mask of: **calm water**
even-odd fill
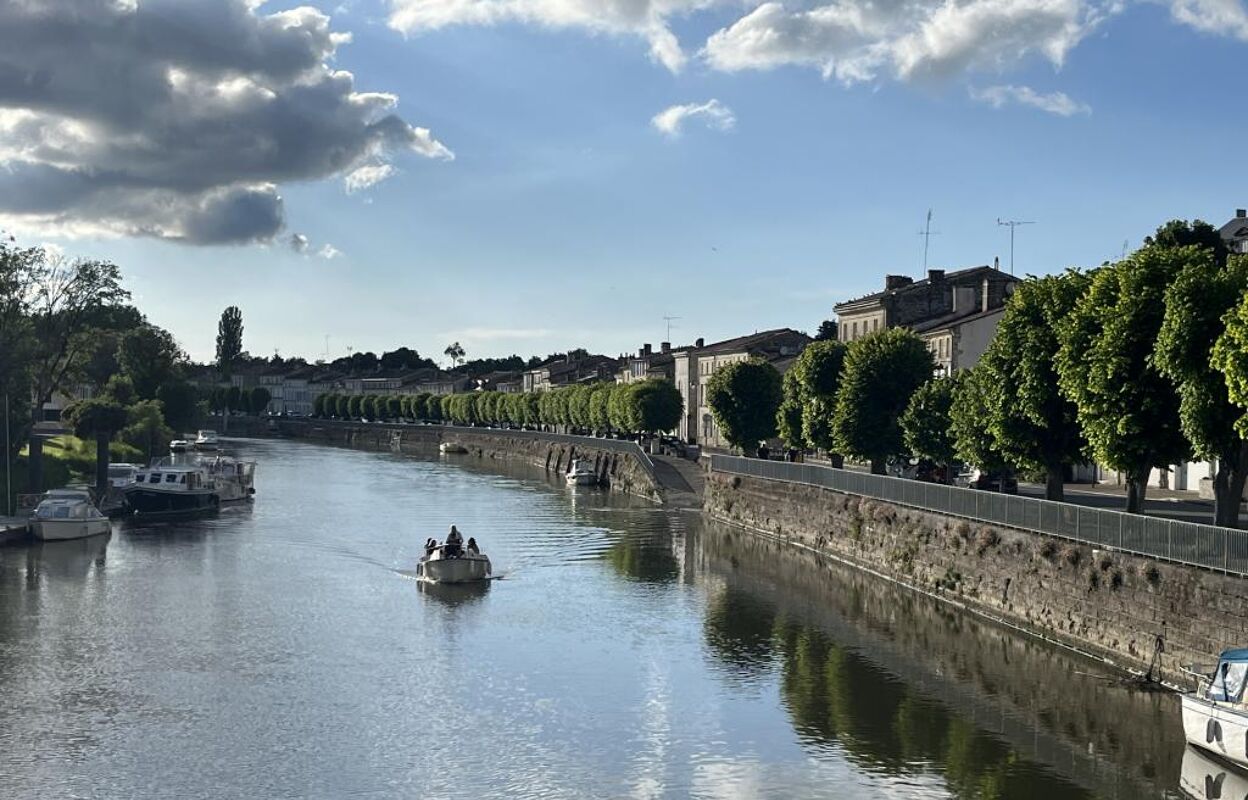
[[[288,442],[248,442],[238,447],[260,462],[255,508],[201,521],[119,530],[108,539],[0,550],[0,795],[6,798],[599,797],[1055,798],[1176,796],[1183,749],[1174,699],[1131,693],[1089,675],[1096,666],[845,569],[729,529],[703,526],[696,516],[547,482],[540,472],[518,467],[502,474],[473,467]],[[406,576],[426,535],[441,536],[452,521],[480,540],[505,578],[476,591],[432,592]]]

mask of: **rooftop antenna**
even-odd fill
[[[679,316],[672,316],[668,315],[663,317],[666,324],[666,337],[665,341],[671,342],[671,331],[673,327],[679,327],[671,325],[674,320],[683,319]]]
[[[1007,226],[1010,230],[1010,274],[1014,275],[1014,237],[1016,227],[1029,224],[1035,224],[1035,221],[1003,220],[998,217],[996,222],[1000,226]]]
[[[940,234],[940,231],[931,231],[931,224],[933,215],[933,211],[930,207],[927,212],[925,225],[924,229],[917,233],[924,238],[924,243],[923,270],[926,271],[928,266],[928,255],[931,236]]]
[[[325,348],[323,354],[323,359],[328,362],[330,351],[329,347],[330,341],[330,337],[329,333],[324,335],[325,343]]]

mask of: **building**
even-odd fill
[[[621,355],[618,360],[621,366],[616,376],[616,383],[630,383],[655,378],[671,378],[673,360],[671,344],[663,341],[658,352],[653,351],[651,344],[646,343],[638,350],[636,355]]]
[[[495,391],[503,393],[518,393],[522,390],[523,384],[521,372],[495,371],[474,378],[475,388],[480,391]]]
[[[975,311],[962,315],[952,315],[916,325],[912,329],[923,339],[936,362],[938,374],[949,375],[975,365],[983,354],[994,337],[997,326],[1004,314],[1004,307],[980,311]]]
[[[704,387],[716,370],[728,364],[754,357],[760,358],[774,365],[783,373],[811,340],[806,334],[783,327],[709,344],[698,338],[693,346],[672,349],[671,377],[684,401],[684,411],[677,430],[678,435],[687,442],[700,444],[704,447],[725,448],[729,446],[723,439],[705,400]]]
[[[522,388],[524,392],[542,391],[561,386],[602,381],[614,381],[620,362],[615,359],[600,355],[589,355],[578,358],[566,357],[549,361],[535,368],[522,373]]]
[[[1234,218],[1222,226],[1218,231],[1231,253],[1248,253],[1248,209],[1237,209]]]
[[[841,341],[850,342],[882,329],[904,327],[913,329],[942,320],[954,321],[959,318],[1003,307],[1018,279],[991,266],[981,266],[952,272],[936,269],[929,270],[927,278],[916,281],[903,275],[886,275],[884,290],[836,305],[834,309],[838,322],[838,337]]]

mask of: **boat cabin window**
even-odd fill
[[[1233,662],[1223,661],[1218,667],[1208,691],[1208,699],[1215,701],[1228,702],[1239,702],[1244,689],[1245,680],[1248,676],[1248,662]]]
[[[149,478],[149,482],[155,484],[161,482],[161,475],[158,473],[152,473]]]
[[[170,473],[165,475],[165,483],[178,483],[178,475]]]

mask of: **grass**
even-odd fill
[[[73,483],[94,484],[96,449],[94,441],[85,441],[71,435],[62,435],[45,440],[43,446],[43,484],[45,488],[59,488]],[[28,466],[28,447],[22,449],[13,466],[13,505],[16,506],[16,495],[26,493]],[[143,453],[135,447],[119,442],[113,442],[110,446],[110,461],[144,463]],[[2,500],[5,483],[4,465],[0,459],[0,500]],[[0,515],[7,505],[0,501]]]

